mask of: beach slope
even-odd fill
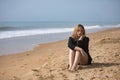
[[[92,64],[90,65],[86,65],[79,67],[78,71],[74,72],[69,72],[67,68],[68,62],[68,53],[67,40],[43,44],[41,44],[33,49],[34,50],[24,52],[24,53],[8,55],[4,56],[0,56],[0,80],[119,80],[120,78],[119,73],[120,75],[120,28],[113,28],[115,29],[111,29],[93,33],[86,35],[90,38],[89,49],[90,53],[93,59]]]

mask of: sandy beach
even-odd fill
[[[89,47],[90,55],[92,56],[93,60],[91,65],[81,65],[81,66],[78,71],[74,72],[73,73],[68,71],[67,67],[68,63],[68,53],[67,40],[64,40],[50,43],[42,44],[41,44],[33,49],[33,50],[20,53],[2,56],[0,56],[0,80],[119,80],[120,78],[119,73],[120,75],[120,28],[113,28],[115,29],[103,30],[105,31],[96,32],[88,34],[87,35],[90,39]]]

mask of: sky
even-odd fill
[[[96,22],[120,22],[120,0],[0,0],[0,22],[9,21],[79,21]]]

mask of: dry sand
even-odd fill
[[[82,64],[81,68],[77,71],[72,73],[67,70],[68,58],[68,53],[67,40],[60,41],[51,43],[42,44],[37,47],[36,46],[33,50],[18,54],[7,55],[5,56],[0,56],[0,80],[120,80],[120,37],[120,28],[115,28],[117,29],[111,29],[103,31],[93,33],[86,35],[90,38],[90,42],[89,47],[90,53],[93,59],[92,65],[83,66]]]

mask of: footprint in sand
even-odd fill
[[[33,80],[39,80],[41,78],[39,74],[39,70],[35,69],[32,69],[33,73]]]
[[[75,73],[75,76],[79,76],[81,75],[77,73],[76,75]]]
[[[21,79],[15,76],[14,75],[12,80],[21,80]]]
[[[120,42],[120,38],[107,38],[100,40],[100,43],[119,43]]]
[[[63,75],[61,76],[65,78],[65,80],[68,78],[65,74],[61,73],[58,74]]]

